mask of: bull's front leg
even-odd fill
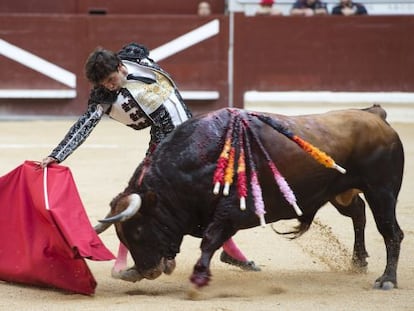
[[[223,230],[223,228],[228,227],[222,224],[212,223],[207,228],[203,236],[201,244],[201,256],[194,267],[190,280],[195,286],[199,288],[208,285],[211,278],[210,263],[212,258],[214,254],[223,244],[227,240],[236,232],[230,232],[227,230]]]
[[[195,286],[199,288],[208,285],[209,281],[210,281],[211,275],[210,268],[209,268],[212,255],[214,254],[210,253],[208,253],[202,252],[202,254],[200,258],[194,267],[193,272],[190,278],[190,280]]]

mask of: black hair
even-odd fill
[[[121,60],[116,53],[102,48],[98,46],[89,56],[86,62],[85,67],[85,73],[87,78],[90,82],[96,86],[98,85],[112,73],[117,71],[121,64]]]

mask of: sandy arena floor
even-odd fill
[[[173,310],[185,311],[208,310],[222,311],[265,310],[365,310],[414,310],[414,140],[414,123],[408,124],[392,124],[399,133],[405,146],[406,156],[405,175],[397,210],[397,218],[405,233],[398,270],[399,288],[391,291],[373,290],[372,286],[375,279],[382,274],[385,264],[385,250],[382,238],[376,229],[371,213],[367,213],[366,243],[370,255],[368,273],[360,274],[349,271],[349,260],[352,252],[353,236],[351,220],[341,216],[329,205],[323,207],[317,216],[317,222],[307,234],[295,241],[289,241],[275,234],[269,225],[265,228],[259,227],[237,233],[235,239],[244,252],[262,268],[262,272],[244,272],[236,268],[221,263],[216,255],[212,263],[213,279],[210,286],[202,290],[194,300],[189,299],[190,286],[188,278],[199,255],[199,240],[186,236],[177,259],[177,268],[171,276],[163,276],[156,280],[132,283],[111,279],[110,272],[113,262],[87,262],[99,284],[93,297],[0,282],[0,310]],[[62,164],[70,167],[75,179],[86,210],[93,224],[107,213],[109,200],[124,188],[135,167],[143,157],[147,146],[149,133],[145,131],[136,132],[109,120],[102,120],[85,144]],[[58,143],[74,120],[53,121],[0,121],[0,177],[27,160],[41,160]],[[105,244],[115,253],[117,249],[117,238],[112,228],[100,236]]]

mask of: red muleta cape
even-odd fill
[[[55,164],[51,165],[45,169],[41,169],[37,163],[30,161],[25,161],[22,165],[0,178],[0,279],[5,281],[21,283],[46,287],[53,287],[77,293],[90,295],[94,293],[97,284],[84,259],[98,260],[108,260],[115,259],[113,255],[104,245],[95,232],[87,216],[71,173],[68,167]]]

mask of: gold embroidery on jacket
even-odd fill
[[[155,72],[156,76],[156,82],[151,84],[147,84],[143,82],[136,81],[132,81],[127,83],[126,87],[130,92],[131,94],[141,107],[147,114],[151,114],[153,112],[163,104],[170,96],[174,89],[168,78],[157,72]]]

